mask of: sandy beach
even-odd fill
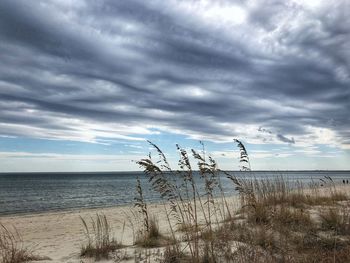
[[[8,216],[0,218],[0,221],[7,226],[15,226],[22,237],[25,244],[35,248],[36,254],[49,257],[51,260],[48,262],[82,262],[79,257],[80,247],[84,244],[85,238],[83,227],[80,217],[87,219],[94,217],[96,213],[102,213],[106,215],[112,226],[115,237],[118,241],[122,241],[126,245],[132,245],[133,241],[133,236],[132,223],[127,219],[131,220],[132,214],[134,210],[133,206],[122,206],[118,207],[110,208],[90,209],[49,213],[45,213],[29,215]],[[150,206],[150,209],[159,215],[161,211],[160,205],[155,204]],[[123,240],[120,240],[123,229],[124,222],[126,222],[123,236]],[[160,226],[163,219],[159,218]]]
[[[113,229],[114,237],[127,247],[128,254],[132,256],[134,253],[134,236],[139,224],[139,216],[137,210],[131,205],[127,206],[122,206],[107,208],[88,209],[58,212],[53,212],[25,215],[4,216],[0,217],[0,222],[7,227],[15,226],[22,238],[25,246],[33,247],[36,254],[44,257],[48,257],[52,260],[37,261],[40,262],[49,262],[53,263],[60,262],[92,262],[92,259],[83,259],[79,257],[80,249],[86,240],[80,216],[89,221],[90,217],[94,217],[97,213],[106,215]],[[164,234],[168,234],[168,226],[164,209],[164,205],[160,203],[147,205],[150,215],[154,216],[158,222],[160,230]],[[238,204],[238,199],[236,195],[227,199],[233,210]],[[135,261],[132,258],[131,262]]]

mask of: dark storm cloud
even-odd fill
[[[295,143],[294,137],[310,134],[309,126],[333,130],[340,142],[349,144],[350,78],[350,64],[349,37],[350,11],[348,1],[335,1],[311,10],[294,2],[278,1],[235,2],[247,14],[243,24],[232,24],[221,16],[212,21],[209,15],[201,17],[203,10],[196,12],[198,2],[160,1],[39,1],[29,3],[25,1],[0,1],[0,126],[4,134],[26,134],[25,126],[54,132],[53,138],[63,130],[67,135],[76,128],[68,120],[81,120],[87,123],[110,125],[109,130],[121,123],[131,127],[160,127],[190,135],[202,135],[212,138],[227,138],[243,135],[256,136],[243,132],[239,127],[254,125],[275,134],[278,142]],[[212,1],[206,8],[228,2]]]

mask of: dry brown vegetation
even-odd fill
[[[80,254],[83,257],[92,257],[97,260],[104,259],[108,259],[111,253],[122,247],[122,245],[114,239],[111,227],[108,221],[106,216],[102,214],[96,214],[96,218],[90,218],[90,224],[86,219],[81,218],[82,223],[84,227],[84,231],[86,238],[86,243],[82,246]]]
[[[180,155],[179,170],[173,171],[162,151],[155,145],[151,143],[158,153],[159,160],[155,161],[150,157],[138,162],[148,176],[154,190],[160,193],[165,203],[170,204],[170,211],[165,211],[167,215],[170,234],[174,244],[166,247],[161,261],[166,262],[306,262],[350,262],[350,218],[348,196],[339,190],[336,185],[330,177],[321,178],[319,182],[315,182],[305,185],[300,182],[289,182],[281,176],[271,179],[257,179],[249,176],[250,167],[249,158],[245,147],[240,141],[236,140],[240,153],[240,159],[242,170],[247,172],[247,176],[243,178],[220,170],[212,157],[206,156],[204,148],[201,152],[191,151],[192,156],[197,162],[197,166],[205,186],[205,195],[200,195],[194,179],[193,170],[187,151],[177,146]],[[237,211],[233,211],[230,207],[222,189],[219,174],[224,174],[232,181],[234,189],[239,193],[241,208]],[[141,213],[147,214],[147,209],[141,196],[142,201],[138,200]],[[175,233],[175,229],[180,230],[181,234]]]
[[[30,248],[24,245],[21,236],[15,227],[9,228],[0,223],[0,262],[5,263],[19,263],[37,260],[41,260],[48,259],[47,257],[40,257],[34,253],[34,248]]]

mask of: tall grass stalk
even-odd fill
[[[201,143],[203,149],[201,153],[194,150],[191,151],[193,157],[197,162],[200,178],[204,181],[205,189],[205,194],[202,196],[199,192],[194,177],[189,155],[186,150],[177,145],[176,146],[179,153],[178,170],[172,170],[164,154],[159,147],[149,142],[156,151],[159,158],[159,161],[153,161],[151,155],[137,162],[141,168],[143,168],[151,183],[152,189],[159,193],[163,200],[170,204],[170,212],[166,215],[174,218],[178,226],[191,226],[189,227],[183,227],[187,242],[187,246],[190,252],[192,262],[200,262],[200,241],[201,235],[199,213],[204,219],[205,224],[202,228],[211,236],[213,235],[213,224],[219,225],[220,222],[226,219],[226,213],[231,219],[231,215],[221,183],[219,176],[220,171],[215,161],[210,155],[206,157],[204,145],[205,144]],[[213,258],[214,252],[214,244],[212,239],[208,244],[210,257]],[[140,200],[136,200],[138,206],[141,210],[145,207]],[[218,191],[220,194],[220,199],[215,199],[214,194]],[[221,205],[218,204],[218,200],[221,200]],[[170,218],[169,225],[171,225]],[[145,218],[145,213],[143,212]]]

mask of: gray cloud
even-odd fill
[[[295,144],[295,142],[294,138],[292,138],[290,139],[281,134],[277,134],[276,136],[280,141],[292,144]]]
[[[190,135],[211,138],[230,138],[238,136],[257,136],[245,133],[245,126],[254,125],[274,132],[278,141],[294,143],[294,137],[311,135],[310,127],[332,130],[340,143],[349,144],[350,80],[350,29],[350,10],[348,1],[331,1],[311,11],[306,7],[291,1],[221,2],[226,4],[233,3],[247,12],[244,24],[230,24],[219,17],[213,22],[207,17],[201,17],[201,12],[195,13],[198,2],[156,1],[76,1],[67,7],[59,1],[33,2],[4,0],[0,4],[0,132],[9,135],[28,135],[28,130],[39,129],[38,137],[46,132],[53,138],[60,138],[60,134],[68,135],[77,131],[103,129],[125,135],[137,134],[140,128],[157,127]],[[215,6],[220,2],[212,1]]]

